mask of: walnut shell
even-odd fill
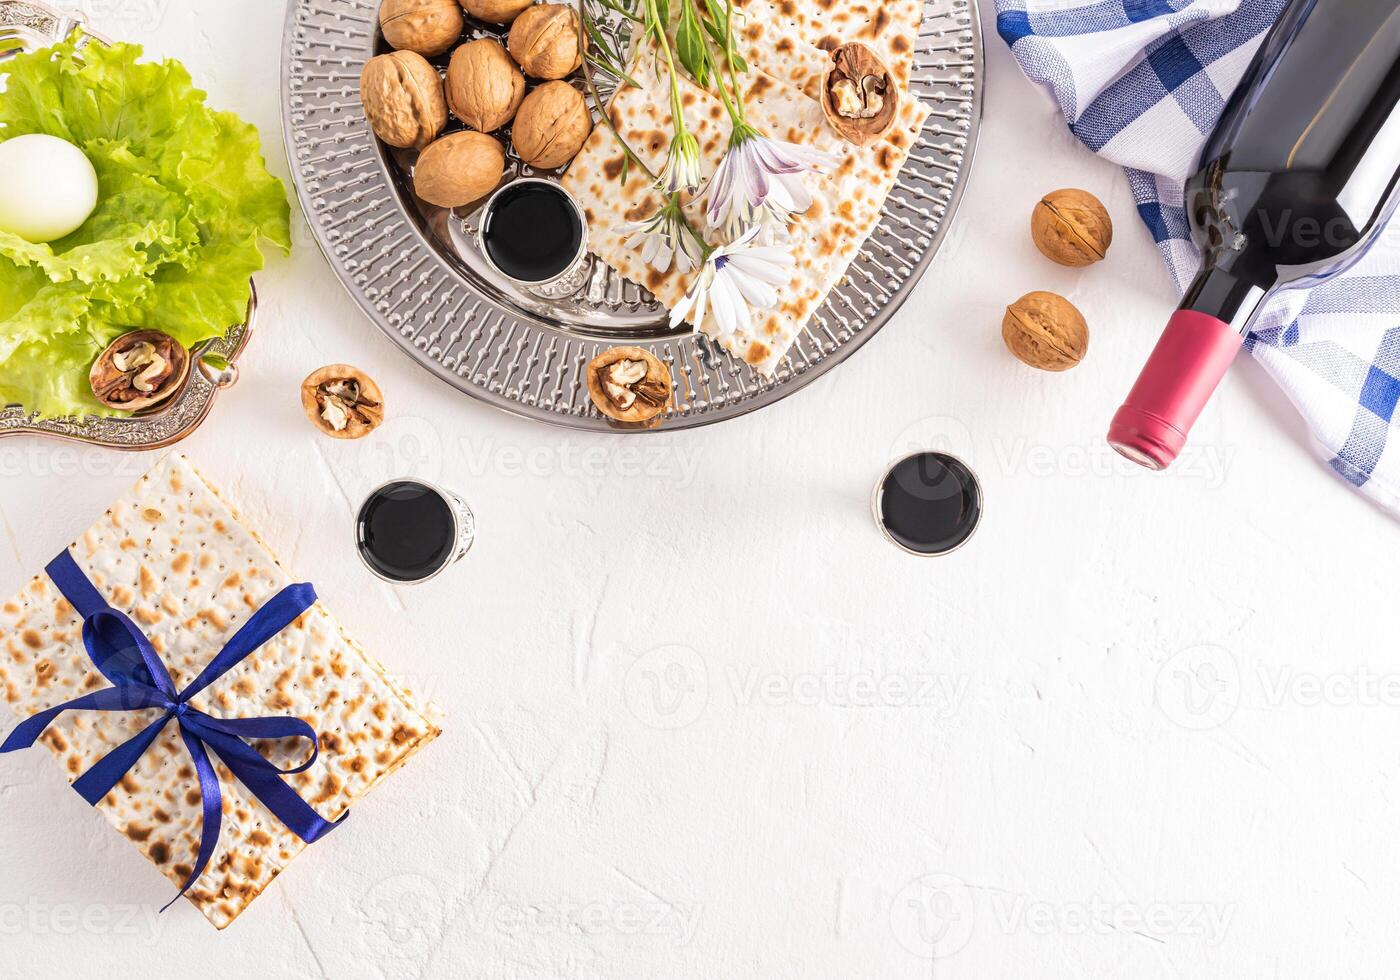
[[[362,103],[372,129],[386,144],[401,148],[423,148],[433,141],[448,122],[447,105],[437,71],[420,55],[411,51],[397,51],[369,59],[362,71],[360,85]]]
[[[1113,232],[1111,218],[1101,202],[1093,194],[1077,189],[1061,189],[1046,195],[1035,207],[1032,217],[1032,235],[1038,249],[1047,257],[1060,264],[1073,267],[1087,266],[1103,259],[1112,242]]]
[[[492,137],[472,130],[449,134],[432,144],[420,155],[414,171],[414,190],[418,197],[431,204],[446,208],[461,207],[486,196],[498,185],[504,173],[505,155],[502,145]]]
[[[511,23],[520,13],[533,4],[533,0],[459,0],[463,8],[474,17],[490,23],[502,24]]]
[[[465,43],[453,53],[446,77],[446,98],[452,113],[466,125],[486,134],[502,127],[514,117],[525,95],[525,78],[502,46],[496,39],[484,38]]]
[[[579,152],[592,130],[592,119],[583,95],[565,81],[547,81],[526,95],[516,115],[512,133],[512,141],[517,153],[527,165],[543,170],[552,170],[564,166]]]
[[[456,0],[383,0],[379,13],[379,20],[385,40],[396,49],[412,51],[430,57],[445,53],[460,39],[465,25],[462,9]]]
[[[300,392],[302,406],[309,420],[324,433],[332,438],[350,440],[362,438],[376,429],[384,420],[384,398],[377,384],[359,369],[346,364],[331,364],[315,371],[303,381]]]
[[[860,146],[870,145],[885,135],[894,124],[900,101],[899,87],[882,61],[866,46],[858,42],[849,42],[836,47],[830,54],[830,62],[822,77],[821,104],[827,121],[845,141]]]
[[[1003,340],[1010,351],[1027,365],[1043,370],[1055,372],[1067,370],[1078,364],[1086,354],[1089,340],[1087,324],[1079,310],[1065,298],[1052,292],[1036,291],[1027,294],[1008,307],[1002,325]]]
[[[89,382],[94,395],[106,408],[134,412],[152,408],[169,400],[183,389],[188,378],[192,360],[188,351],[177,340],[162,332],[148,329],[129,332],[114,340],[97,358],[90,369]]]
[[[508,45],[510,53],[526,74],[539,79],[563,79],[581,66],[581,47],[578,16],[572,8],[559,4],[545,3],[529,7],[516,18],[509,32]]]
[[[601,413],[613,420],[633,426],[655,422],[670,407],[672,400],[672,379],[668,367],[648,350],[638,347],[624,346],[610,349],[592,360],[586,368],[586,377],[590,398]]]

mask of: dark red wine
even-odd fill
[[[957,548],[971,536],[980,521],[982,506],[981,488],[975,475],[961,460],[947,454],[924,451],[902,459],[892,467],[876,490],[875,507],[877,521],[895,543],[912,553],[931,556],[945,554]]]
[[[362,506],[357,523],[357,537],[361,555],[372,570],[386,578],[405,583],[423,580],[440,571],[453,555],[457,544],[457,518],[452,508],[438,491],[421,483],[406,480],[389,484],[379,489]]]
[[[545,283],[563,274],[574,262],[582,248],[584,227],[577,205],[562,188],[546,180],[530,179],[515,182],[499,191],[488,205],[482,218],[481,233],[483,247],[492,263],[508,277],[525,283]]]
[[[1156,469],[1169,465],[1240,347],[1264,301],[1279,288],[1311,285],[1342,270],[1361,256],[1394,211],[1400,180],[1400,5],[1395,0],[1292,0],[1267,35],[1203,150],[1200,169],[1187,184],[1185,201],[1193,238],[1203,251],[1202,266],[1127,401],[1115,417],[1108,439],[1123,455]]]

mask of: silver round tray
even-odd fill
[[[250,337],[256,312],[257,300],[255,290],[251,295],[246,321],[231,328],[223,337],[207,342],[192,352],[195,367],[181,392],[171,401],[148,412],[125,418],[70,418],[38,419],[20,405],[0,406],[0,436],[34,435],[128,451],[152,450],[168,446],[190,435],[207,417],[218,394],[238,380],[236,361]],[[87,29],[82,16],[60,12],[40,3],[0,0],[0,61],[20,53],[57,44],[77,30],[83,33],[80,43],[107,43],[107,39]]]
[[[552,302],[517,290],[492,275],[474,248],[474,214],[423,206],[404,186],[407,163],[374,137],[364,116],[357,83],[364,64],[378,49],[377,0],[289,0],[283,51],[283,126],[292,173],[309,224],[340,281],[376,325],[430,372],[476,398],[516,414],[574,428],[606,430],[619,428],[593,408],[583,372],[590,359],[617,343],[646,346],[670,366],[675,385],[674,407],[657,428],[671,429],[712,423],[747,413],[791,394],[853,353],[893,315],[934,256],[952,220],[970,169],[980,117],[984,71],[976,0],[926,0],[911,82],[913,93],[933,110],[884,208],[881,222],[771,379],[761,376],[698,333],[672,330],[650,294],[596,262],[577,294]],[[537,174],[510,158],[507,177]],[[475,24],[472,36],[496,35]]]

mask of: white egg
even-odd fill
[[[98,180],[94,167],[81,149],[66,140],[43,134],[28,134],[0,142],[0,210],[0,228],[33,243],[51,242],[75,231],[92,214],[98,200]]]

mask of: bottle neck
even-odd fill
[[[1203,268],[1188,288],[1180,305],[1180,309],[1198,312],[1221,320],[1235,332],[1242,335],[1247,333],[1270,290],[1213,263]]]

